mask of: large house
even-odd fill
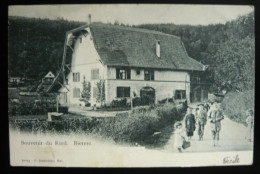
[[[155,102],[166,98],[185,99],[189,102],[207,100],[207,92],[208,84],[200,82],[205,73],[206,66],[195,60],[189,57],[180,38],[176,36],[155,31],[129,27],[96,23],[92,23],[67,32],[64,49],[64,54],[62,66],[59,77],[55,81],[62,79],[63,82],[57,82],[62,86],[59,90],[61,104],[84,104],[81,100],[81,95],[83,88],[82,84],[84,80],[91,84],[90,95],[90,100],[91,105],[98,104],[97,100],[98,90],[97,84],[101,79],[104,84],[105,102],[107,104],[116,99],[128,98],[141,95],[147,92],[154,97]],[[49,91],[55,87],[54,82]]]

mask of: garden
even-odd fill
[[[132,145],[138,144],[144,146],[154,148],[159,148],[166,144],[173,130],[174,122],[182,120],[186,110],[186,105],[181,104],[177,105],[170,103],[164,103],[166,104],[141,106],[135,107],[129,114],[115,117],[87,117],[68,113],[63,115],[59,120],[49,122],[43,119],[45,115],[30,116],[34,119],[29,119],[29,116],[19,116],[23,119],[17,119],[14,117],[10,117],[10,128],[20,131],[24,131],[39,134],[69,134],[73,133],[82,134],[87,134],[95,136],[99,136],[103,138],[112,140],[119,144],[126,143]]]

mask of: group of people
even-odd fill
[[[221,122],[224,118],[224,115],[222,110],[220,106],[220,103],[215,102],[210,106],[208,103],[197,105],[197,108],[195,108],[188,107],[187,109],[187,113],[184,120],[185,127],[186,131],[186,136],[188,137],[189,141],[193,135],[196,128],[197,126],[197,131],[199,139],[199,141],[203,140],[204,130],[205,125],[209,122],[212,135],[213,142],[213,146],[214,146],[218,145],[219,141],[219,135],[221,128]],[[186,141],[183,135],[182,127],[182,123],[180,122],[176,122],[175,127],[175,146],[179,152],[183,149],[183,143]],[[251,138],[253,126],[253,110],[248,110],[247,114],[247,118],[246,120],[248,127],[248,132],[246,137],[250,142],[252,138]],[[193,112],[194,109],[195,109],[194,115]]]

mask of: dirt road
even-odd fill
[[[245,139],[246,131],[247,131],[245,126],[241,124],[235,122],[226,117],[221,123],[220,139],[219,144],[219,145],[214,147],[213,144],[212,136],[210,126],[211,123],[207,122],[206,126],[205,127],[203,140],[201,141],[197,140],[199,139],[197,131],[197,127],[194,133],[194,135],[190,141],[192,146],[188,148],[183,151],[184,152],[205,152],[226,151],[242,151],[253,150],[253,142],[246,141]],[[170,139],[164,148],[167,151],[174,151],[174,131]],[[184,126],[184,121],[183,124]]]

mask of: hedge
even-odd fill
[[[161,106],[144,106],[133,109],[130,115],[115,117],[100,118],[94,117],[88,117],[74,118],[71,114],[62,116],[62,120],[50,123],[42,122],[37,122],[37,124],[28,122],[17,122],[12,125],[20,130],[24,130],[24,129],[33,131],[48,132],[67,133],[71,132],[84,133],[95,135],[97,135],[111,139],[111,137],[114,141],[124,143],[136,143],[143,145],[148,142],[150,142],[151,135],[155,132],[159,132],[169,125],[173,125],[175,121],[181,121],[184,115],[185,108],[181,105],[178,107],[172,104],[166,104]]]
[[[237,122],[245,124],[246,118],[246,111],[249,109],[254,109],[254,91],[252,90],[248,91],[242,92],[229,92],[225,97],[223,100],[222,104],[225,114],[231,119]]]

